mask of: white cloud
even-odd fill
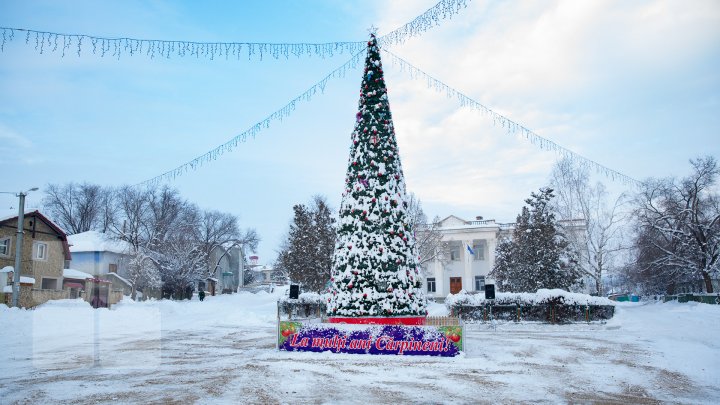
[[[486,106],[543,136],[578,153],[633,176],[633,159],[620,159],[623,166],[614,168],[607,162],[618,161],[617,150],[630,140],[624,133],[611,130],[627,125],[626,132],[641,126],[635,113],[610,109],[607,104],[622,101],[632,108],[632,100],[676,79],[674,71],[692,72],[692,66],[710,55],[717,56],[720,37],[720,6],[714,1],[685,2],[668,0],[651,0],[639,2],[549,0],[536,2],[471,2],[459,15],[391,50],[423,70]],[[504,204],[514,204],[513,212],[517,212],[530,191],[544,185],[555,158],[555,154],[544,151],[517,136],[508,135],[477,111],[460,108],[456,101],[427,88],[424,82],[410,80],[385,58],[392,111],[409,188],[426,203],[438,203],[448,210],[490,206],[504,211]],[[433,5],[434,1],[422,2],[395,1],[386,6],[379,27],[395,28],[410,18],[409,9],[416,13]],[[633,142],[648,146],[644,153],[658,155],[668,153],[667,149],[652,150],[657,137],[670,135],[632,132]],[[637,106],[647,117],[647,106]]]
[[[16,149],[28,149],[32,146],[32,142],[26,137],[22,136],[4,124],[0,123],[0,147],[3,151],[7,153],[11,152]]]

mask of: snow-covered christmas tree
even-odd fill
[[[368,47],[356,121],[353,133],[344,191],[340,211],[331,282],[333,291],[328,304],[328,313],[331,322],[364,323],[363,319],[388,318],[387,323],[417,324],[422,322],[427,312],[412,231],[407,214],[407,197],[379,51],[375,36],[371,35]]]

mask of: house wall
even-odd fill
[[[35,282],[33,288],[41,290],[43,278],[52,278],[57,280],[57,288],[62,289],[62,272],[65,261],[65,254],[62,241],[55,231],[44,223],[33,216],[25,216],[24,221],[24,227],[23,248],[21,262],[21,275],[34,278]],[[11,251],[9,255],[0,256],[0,267],[9,266],[14,267],[15,257],[17,225],[16,220],[12,224],[4,222],[0,228],[0,236],[11,236]],[[33,258],[33,245],[35,241],[47,244],[47,258],[43,260]]]
[[[47,290],[35,289],[28,285],[21,285],[18,297],[18,304],[23,308],[32,308],[42,304],[50,300],[69,298],[69,290]],[[0,303],[4,303],[10,307],[12,304],[12,293],[3,293],[0,297]]]
[[[29,300],[31,302],[24,302],[22,292],[19,297],[20,305],[27,308],[31,308],[42,304],[50,300],[65,299],[69,298],[70,290],[65,290],[32,289]],[[27,303],[29,305],[24,305]]]
[[[117,265],[117,272],[121,277],[127,275],[127,265],[129,261],[127,255],[111,252],[73,252],[70,268],[88,273],[94,275],[103,275],[108,273],[111,264]]]

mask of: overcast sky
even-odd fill
[[[389,50],[480,103],[568,149],[633,178],[684,176],[689,172],[688,159],[702,155],[720,156],[720,3],[716,1],[468,1],[468,7],[440,25]],[[75,181],[114,186],[140,183],[207,152],[243,132],[294,98],[351,58],[347,53],[330,58],[306,57],[264,61],[149,58],[145,56],[99,57],[86,50],[81,56],[37,51],[17,37],[0,56],[0,191],[18,191],[37,186],[42,189],[28,196],[28,206],[39,206],[45,185]],[[465,107],[408,75],[383,55],[387,86],[408,190],[418,195],[429,217],[455,215],[471,220],[477,215],[512,223],[529,193],[545,185],[557,156],[499,128],[486,115]],[[397,28],[434,5],[436,0],[187,2],[159,1],[63,1],[1,0],[0,26],[96,36],[223,42],[323,42],[367,40],[369,26],[377,26],[379,36]],[[329,81],[324,93],[298,106],[294,113],[220,158],[169,183],[202,208],[231,212],[239,217],[241,226],[256,228],[262,238],[259,250],[260,263],[270,263],[292,216],[292,204],[309,202],[313,194],[324,194],[335,207],[339,206],[362,75],[360,66],[342,78]],[[16,197],[0,194],[1,207],[16,207]],[[617,191],[627,188],[599,175],[597,179]]]

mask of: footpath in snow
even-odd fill
[[[75,404],[159,402],[186,403],[487,403],[510,402],[568,403],[720,403],[720,306],[694,303],[620,303],[615,317],[606,323],[556,325],[525,323],[472,324],[466,327],[466,354],[453,358],[294,353],[276,351],[276,302],[283,290],[273,293],[246,293],[209,297],[204,301],[177,301],[123,302],[112,309],[94,310],[81,300],[52,301],[32,311],[0,306],[0,340],[5,348],[0,354],[0,397],[3,403],[70,403]],[[430,309],[433,315],[443,315],[445,307],[435,303]]]

